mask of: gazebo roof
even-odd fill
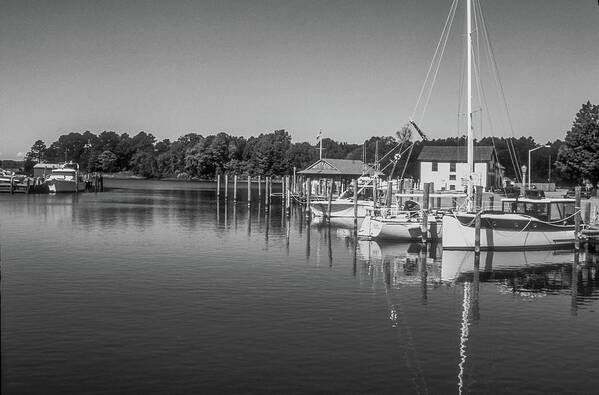
[[[359,160],[337,159],[320,159],[320,160],[307,167],[307,168],[298,172],[299,174],[306,175],[313,175],[335,177],[358,177],[362,175],[374,175],[375,169]]]

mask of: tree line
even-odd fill
[[[319,159],[318,144],[308,142],[293,142],[287,130],[277,130],[247,138],[228,134],[224,132],[208,135],[189,133],[173,141],[166,139],[159,141],[150,133],[142,131],[133,136],[113,131],[104,131],[96,134],[89,131],[64,134],[48,146],[41,139],[35,142],[25,157],[25,171],[30,171],[35,163],[73,161],[79,163],[82,170],[90,172],[129,172],[138,176],[160,178],[173,177],[187,179],[214,179],[217,174],[226,172],[243,176],[251,175],[278,176],[292,173],[294,168],[301,170]],[[565,140],[546,142],[547,148],[535,151],[531,165],[532,182],[552,181],[562,185],[572,185],[587,180],[596,186],[599,175],[599,106],[586,102],[576,115],[572,129],[566,132]],[[373,164],[378,157],[386,175],[394,177],[401,176],[419,178],[417,157],[424,145],[441,145],[452,146],[465,145],[465,137],[455,137],[414,142],[410,126],[406,126],[392,136],[369,137],[362,145],[340,142],[325,137],[322,142],[324,158],[365,160]],[[520,179],[520,166],[528,163],[528,151],[540,145],[531,137],[509,138],[486,137],[475,143],[481,145],[494,146],[500,163],[505,167],[505,176],[517,181]],[[395,166],[390,166],[390,161],[396,161]],[[403,152],[400,156],[393,154]]]

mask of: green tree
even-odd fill
[[[563,173],[575,179],[580,184],[584,179],[588,179],[595,188],[599,179],[599,105],[594,105],[587,101],[581,108],[576,115],[572,128],[566,134],[565,141],[559,151],[556,166]]]

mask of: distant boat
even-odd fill
[[[46,184],[48,185],[49,191],[53,193],[62,192],[79,192],[85,190],[85,183],[82,178],[79,171],[79,165],[75,163],[71,162],[70,163],[66,163],[59,168],[53,170],[46,180]]]

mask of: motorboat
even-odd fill
[[[75,163],[71,162],[62,165],[58,168],[52,170],[51,174],[47,177],[46,182],[51,193],[66,192],[80,192],[85,190],[85,183],[79,171],[79,165]]]
[[[575,241],[575,216],[579,214],[575,210],[575,200],[564,198],[547,198],[543,199],[517,198],[508,198],[501,201],[501,211],[463,212],[454,212],[447,214],[443,217],[442,231],[443,245],[443,250],[458,249],[475,249],[475,217],[480,214],[480,250],[552,249],[567,248],[573,245]]]

